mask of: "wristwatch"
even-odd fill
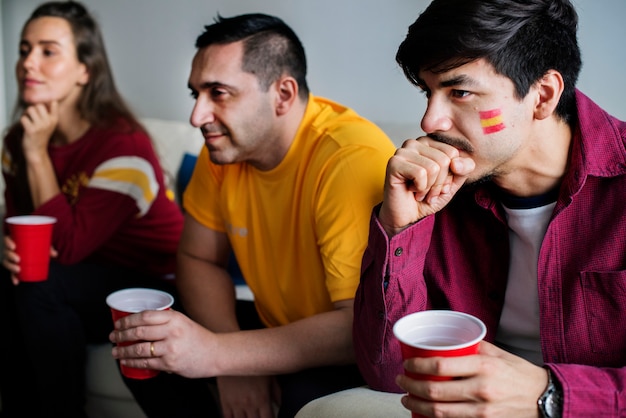
[[[562,391],[558,384],[553,380],[551,371],[548,370],[548,385],[544,393],[539,398],[537,402],[539,411],[542,418],[562,418],[563,396]]]

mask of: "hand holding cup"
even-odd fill
[[[130,288],[117,291],[112,293],[107,297],[106,301],[111,310],[113,321],[114,322],[121,318],[129,315],[147,310],[165,310],[170,309],[175,299],[166,292],[153,289],[141,288]],[[122,374],[128,378],[139,379],[147,379],[157,375],[160,371],[149,369],[143,369],[131,367],[121,364],[120,366]],[[137,342],[129,342],[119,343],[119,345],[130,345]],[[154,345],[151,344],[151,353],[154,354],[153,349]]]
[[[418,357],[453,357],[477,354],[479,344],[486,335],[486,326],[481,320],[471,315],[461,312],[442,310],[428,310],[407,315],[396,322],[393,328],[394,335],[399,340],[403,359],[408,359]],[[417,380],[437,380],[441,381],[452,380],[454,376],[440,376],[419,374],[405,371],[406,375]],[[413,418],[421,417],[421,415],[413,413]]]
[[[13,248],[6,248],[5,253],[12,250],[18,257],[18,263],[6,256],[3,264],[21,281],[26,282],[34,282],[46,280],[48,277],[53,227],[56,222],[56,218],[47,216],[27,215],[10,217],[6,219],[10,237],[4,242],[11,242]],[[14,268],[18,265],[19,269]]]

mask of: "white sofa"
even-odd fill
[[[87,412],[91,418],[146,418],[136,403],[120,377],[114,360],[111,355],[111,344],[106,344],[88,346],[87,375]],[[185,122],[146,118],[141,121],[152,137],[156,150],[160,157],[165,172],[169,187],[176,192],[177,181],[176,177],[185,152],[196,156],[203,145],[203,139],[198,129],[194,128]],[[412,125],[396,124],[378,124],[394,141],[397,147],[406,139],[414,135],[415,129]],[[252,300],[252,294],[245,285],[237,285],[237,298]],[[3,197],[0,193],[0,205]]]

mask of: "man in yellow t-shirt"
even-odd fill
[[[134,335],[141,328],[143,341],[133,349],[116,349],[115,356],[130,359],[131,364],[174,372],[190,377],[217,377],[221,405],[226,416],[273,416],[272,404],[279,406],[279,416],[292,417],[306,402],[332,392],[364,384],[355,365],[351,337],[354,296],[359,282],[361,259],[367,240],[371,208],[381,201],[386,164],[396,148],[380,129],[344,106],[311,94],[306,83],[306,62],[303,48],[294,32],[277,17],[255,14],[220,18],[198,38],[189,83],[195,103],[190,122],[201,130],[206,141],[184,197],[185,225],[179,249],[178,284],[185,308],[194,322],[176,312],[149,312],[129,318],[121,327],[130,329],[113,335]],[[237,317],[233,283],[225,267],[233,250],[246,281],[252,291],[259,324],[254,331],[240,331],[250,326]]]

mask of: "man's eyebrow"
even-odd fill
[[[463,86],[467,86],[469,87],[478,85],[478,82],[474,79],[464,74],[460,74],[462,75],[453,76],[447,79],[441,80],[438,85],[438,88],[445,88]],[[425,91],[430,91],[425,81],[420,78],[416,78],[416,85],[421,89]]]
[[[473,86],[477,85],[477,81],[471,78],[466,75],[459,75],[451,78],[440,81],[439,85],[443,88],[449,87],[460,86]]]
[[[209,89],[217,87],[225,88],[229,88],[232,89],[233,87],[227,84],[216,81],[212,82],[206,82],[202,83],[199,85],[199,89]],[[193,91],[197,90],[192,86],[192,84],[191,83],[188,83],[188,88]]]

